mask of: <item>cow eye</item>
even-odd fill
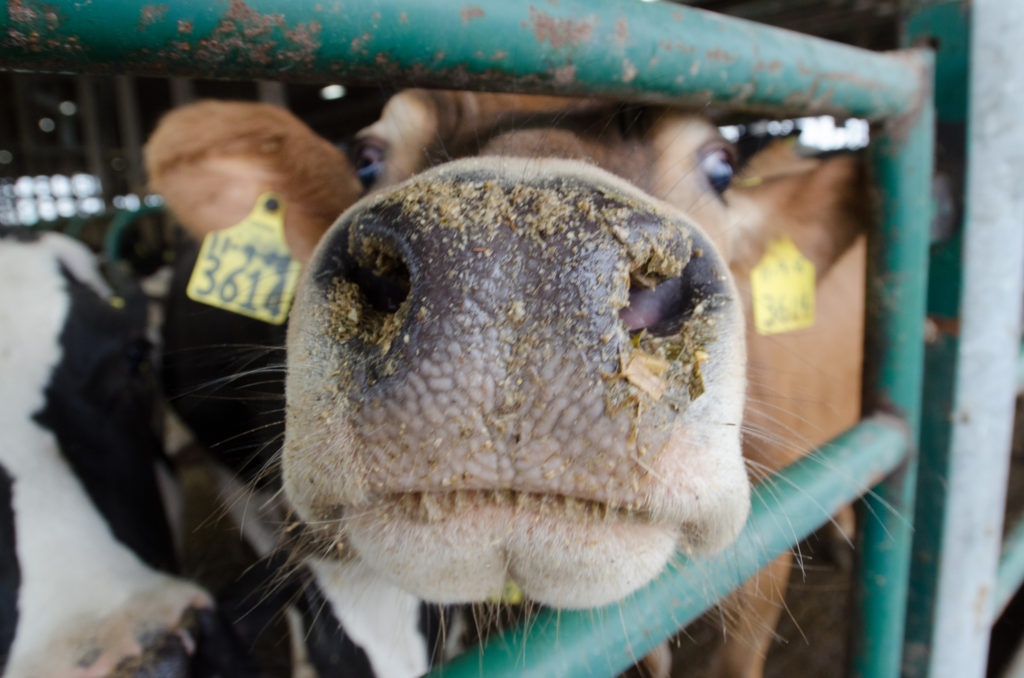
[[[720,195],[730,186],[734,173],[733,158],[726,148],[716,148],[702,154],[699,161],[700,168],[713,190]]]
[[[379,178],[383,172],[385,160],[385,152],[383,148],[368,142],[361,142],[353,149],[352,160],[355,166],[357,175],[364,188],[369,189]]]

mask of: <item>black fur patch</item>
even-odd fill
[[[12,499],[12,479],[5,469],[0,465],[0,674],[4,670],[17,627],[18,619],[18,608],[17,604],[21,575],[16,552],[16,538]]]
[[[162,377],[169,403],[182,418],[200,443],[247,483],[256,481],[258,487],[277,486],[279,473],[263,473],[275,457],[283,440],[284,421],[284,353],[285,325],[276,326],[193,301],[186,296],[186,287],[198,253],[198,245],[182,236],[175,247],[175,272],[166,307]]]
[[[312,663],[320,676],[330,676],[334,678],[372,678],[375,674],[366,652],[343,632],[340,621],[334,615],[330,604],[311,580],[304,588],[296,601],[306,626],[306,643]]]
[[[61,362],[55,367],[45,393],[46,406],[34,415],[35,421],[56,435],[62,455],[117,538],[149,565],[164,571],[176,568],[172,540],[157,485],[154,466],[162,457],[162,445],[159,435],[161,413],[145,329],[146,309],[141,295],[126,298],[126,308],[115,308],[61,266],[71,306],[59,341],[62,349]]]

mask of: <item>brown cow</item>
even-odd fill
[[[513,579],[531,599],[560,607],[587,607],[616,601],[654,577],[678,549],[708,553],[733,540],[748,513],[749,489],[740,447],[755,478],[780,467],[849,426],[858,415],[862,249],[854,246],[868,215],[864,177],[851,157],[802,162],[780,150],[752,161],[741,185],[731,186],[734,150],[707,119],[687,112],[525,96],[409,91],[392,98],[378,122],[360,134],[353,157],[369,192],[322,237],[330,217],[354,197],[353,179],[331,146],[287,141],[300,123],[283,121],[268,143],[238,120],[220,125],[211,103],[168,115],[147,147],[151,181],[186,224],[199,234],[231,225],[247,212],[259,194],[273,188],[298,209],[286,227],[291,248],[306,264],[289,328],[284,482],[289,502],[318,537],[425,599],[447,602],[484,600]],[[764,337],[749,328],[749,275],[769,244],[785,234],[813,264],[818,284],[817,321],[810,329]],[[718,676],[758,676],[777,613],[789,563],[788,555],[745,587],[750,610],[731,619],[735,642],[715,665]],[[178,140],[192,135],[196,140],[185,151]]]

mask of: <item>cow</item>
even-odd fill
[[[282,131],[263,139],[214,122],[211,105],[168,113],[146,147],[150,181],[193,234],[211,233],[237,222],[267,190],[285,197],[285,239],[304,270],[288,323],[281,485],[307,545],[320,561],[364,566],[383,581],[437,604],[481,601],[496,595],[512,580],[534,602],[565,608],[593,607],[620,600],[653,578],[677,552],[712,553],[735,539],[749,511],[749,476],[763,477],[851,425],[858,414],[863,246],[859,237],[871,214],[864,174],[854,157],[802,160],[782,147],[752,159],[737,183],[735,150],[706,117],[688,111],[548,97],[411,90],[397,94],[352,146],[353,175],[329,144],[289,143]],[[774,242],[789,241],[811,268],[819,312],[812,328],[765,336],[755,329],[750,278]],[[786,555],[744,587],[745,612],[729,617],[731,643],[713,670],[719,676],[759,676],[790,563]],[[328,228],[326,195],[353,204]],[[272,154],[297,155],[275,164]]]
[[[0,232],[0,412],[0,620],[0,673],[8,677],[202,675],[227,665],[237,669],[230,675],[247,676],[246,663],[201,586],[173,575],[177,558],[164,502],[174,490],[159,436],[160,403],[147,335],[147,301],[126,280],[113,287],[102,274],[93,254],[83,245],[62,235],[5,227]]]
[[[275,190],[287,206],[283,217],[289,249],[302,257],[341,212],[357,200],[363,190],[347,157],[290,114],[269,104],[205,101],[175,110],[158,126],[145,147],[148,175],[188,230],[174,239],[173,276],[163,304],[161,372],[164,397],[189,434],[211,454],[224,505],[259,558],[230,596],[235,618],[253,618],[256,604],[286,608],[296,670],[327,676],[418,676],[442,655],[442,639],[449,655],[459,644],[447,638],[449,627],[457,626],[458,611],[424,603],[408,592],[375,577],[361,563],[297,556],[287,549],[293,542],[289,507],[280,500],[279,441],[283,433],[284,388],[282,370],[285,327],[227,312],[189,299],[187,289],[203,236],[242,220],[267,188]]]

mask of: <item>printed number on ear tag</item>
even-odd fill
[[[287,316],[300,272],[300,264],[290,256],[284,237],[284,201],[274,193],[262,194],[250,214],[238,224],[227,229],[209,233],[204,239],[186,290],[188,297],[195,301],[274,324],[282,324]]]
[[[813,263],[802,255],[790,238],[784,236],[771,242],[761,260],[751,271],[751,289],[755,329],[759,334],[766,335],[796,330],[813,325],[815,318],[815,271]]]

